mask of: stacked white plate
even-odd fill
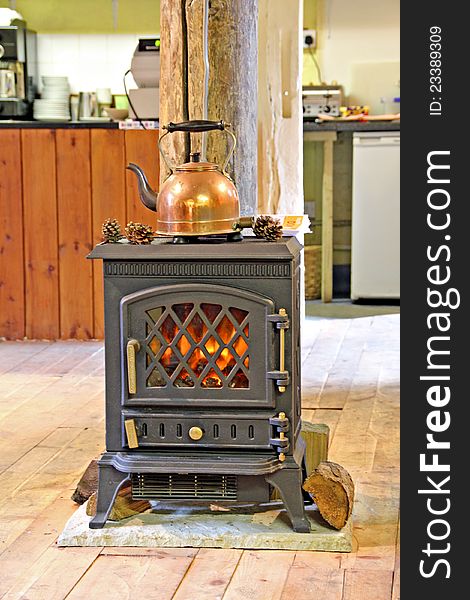
[[[43,88],[40,100],[35,100],[34,105],[34,118],[38,120],[47,121],[66,121],[70,120],[70,87],[67,77],[42,76]]]

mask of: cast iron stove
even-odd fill
[[[304,444],[300,434],[300,243],[292,237],[273,242],[247,238],[236,245],[218,240],[178,246],[166,240],[144,246],[121,244],[102,244],[95,247],[89,258],[103,259],[104,279],[106,381],[106,450],[99,462],[99,485],[96,516],[90,521],[90,528],[103,528],[119,488],[130,479],[134,497],[165,500],[268,502],[274,486],[279,491],[295,531],[307,533],[310,529],[305,513],[302,488]]]

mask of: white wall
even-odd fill
[[[137,45],[139,37],[149,37],[132,34],[38,34],[38,63],[39,75],[69,76],[72,94],[81,91],[94,91],[98,88],[111,87],[112,93],[119,94],[124,93],[123,82],[123,75],[130,66],[132,56]],[[136,87],[130,74],[126,80],[129,89]],[[41,90],[41,79],[39,83]]]
[[[354,100],[366,101],[365,94],[377,101],[377,94],[399,94],[398,88],[400,52],[400,0],[318,0],[318,55],[322,71],[323,80],[330,83],[334,80],[343,85],[346,93]]]

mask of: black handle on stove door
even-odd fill
[[[171,122],[167,125],[162,128],[165,129],[170,133],[177,132],[190,132],[197,133],[218,130],[222,131],[225,130],[226,125],[224,121],[196,120],[189,121],[176,123]]]

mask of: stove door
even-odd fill
[[[270,299],[251,292],[225,286],[205,284],[179,284],[152,288],[125,296],[121,302],[123,404],[129,406],[161,405],[188,406],[240,406],[265,407],[274,406],[274,380],[268,378],[268,372],[274,368],[273,353],[275,331],[268,317],[274,310],[274,304]]]

